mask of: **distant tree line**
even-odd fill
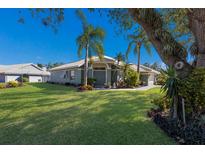
[[[41,68],[46,67],[48,69],[49,69],[62,65],[66,63],[61,62],[57,62],[53,63],[49,62],[51,63],[45,64],[37,63],[37,66]]]
[[[145,66],[153,69],[159,71],[163,68],[162,67],[159,63],[155,62],[152,64],[149,63],[147,62],[143,64]]]

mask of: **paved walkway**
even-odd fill
[[[158,85],[153,85],[151,86],[146,86],[135,88],[127,88],[117,89],[113,89],[99,88],[94,89],[97,90],[115,90],[113,91],[122,90],[136,90],[143,91],[147,90],[158,87],[162,87]]]

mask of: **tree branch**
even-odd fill
[[[129,12],[134,21],[141,25],[144,29],[150,41],[156,49],[160,57],[164,63],[175,68],[180,78],[184,78],[185,77],[189,74],[192,69],[192,67],[186,60],[186,53],[187,53],[182,45],[175,40],[172,36],[167,30],[163,28],[163,22],[160,15],[156,10],[152,9],[128,9]],[[167,46],[172,47],[166,51],[167,47]],[[181,67],[177,65],[182,65],[182,67]]]

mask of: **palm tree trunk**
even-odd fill
[[[89,50],[88,52],[89,48],[89,44],[87,44],[86,51],[85,59],[84,70],[84,85],[87,86],[87,82],[88,68],[88,54]]]
[[[139,47],[138,56],[138,65],[137,69],[138,77],[138,82],[140,78],[140,48],[142,47]]]
[[[140,50],[138,53],[138,64],[137,71],[139,75],[140,72]]]

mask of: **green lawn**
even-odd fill
[[[102,91],[78,92],[74,89],[59,85],[43,84],[31,84],[20,88],[4,89],[0,90],[0,144],[175,144],[175,142],[171,139],[154,124],[146,115],[146,113],[153,105],[149,103],[151,99],[159,96],[159,89],[153,89],[145,92],[135,91]]]

